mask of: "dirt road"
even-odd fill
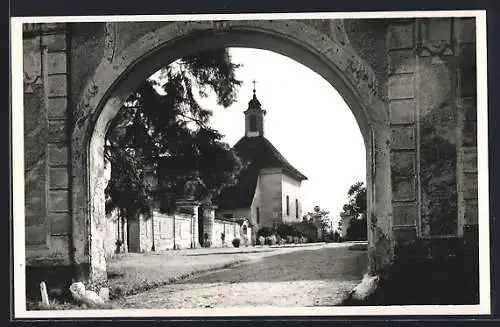
[[[250,261],[231,268],[204,274],[124,298],[116,302],[119,307],[124,308],[176,309],[195,308],[213,308],[261,306],[329,306],[337,304],[350,291],[359,283],[366,269],[367,261],[366,252],[348,250],[347,245],[331,244],[324,244],[322,246],[271,253],[254,254],[254,258]]]

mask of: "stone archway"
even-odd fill
[[[212,48],[227,47],[247,47],[265,49],[285,55],[309,67],[327,80],[341,95],[352,111],[363,136],[367,153],[367,174],[368,212],[370,224],[369,241],[371,246],[369,266],[374,272],[389,262],[391,251],[391,201],[389,149],[388,145],[389,135],[386,106],[377,95],[377,81],[372,69],[352,48],[342,31],[342,23],[338,21],[340,33],[328,35],[301,21],[284,20],[242,21],[235,20],[219,22],[207,21],[169,23],[154,30],[137,39],[115,54],[114,47],[110,56],[104,55],[78,100],[74,116],[72,135],[73,195],[73,210],[72,233],[74,249],[74,259],[82,274],[80,278],[88,279],[93,283],[100,283],[106,279],[106,268],[103,250],[104,206],[102,183],[104,168],[103,154],[104,138],[108,126],[127,97],[139,83],[165,64],[185,55]],[[119,37],[110,37],[109,44],[120,43]],[[130,31],[138,23],[130,23]],[[114,29],[112,22],[107,28]]]

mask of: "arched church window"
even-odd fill
[[[286,199],[286,215],[289,216],[290,214],[290,208],[289,197],[287,194]]]
[[[253,132],[257,131],[257,116],[255,115],[251,115],[250,118],[250,131]]]

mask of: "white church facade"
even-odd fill
[[[241,172],[238,178],[238,182],[235,186],[225,189],[216,201],[218,208],[216,212],[216,217],[228,219],[236,219],[244,216],[251,224],[253,237],[261,227],[271,227],[275,224],[293,222],[298,222],[302,220],[302,192],[301,188],[302,182],[308,178],[291,165],[268,139],[264,135],[264,124],[266,112],[261,106],[254,89],[253,98],[249,101],[248,108],[245,112],[245,135],[234,145],[233,149],[236,153],[247,165]]]
[[[154,207],[150,216],[141,215],[135,220],[130,221],[119,216],[115,210],[107,220],[105,243],[105,250],[107,257],[122,252],[141,252],[158,251],[181,248],[196,248],[202,246],[230,246],[234,238],[240,239],[243,246],[255,244],[257,231],[263,227],[271,227],[276,224],[302,221],[302,202],[301,183],[308,178],[293,167],[264,135],[264,118],[266,111],[262,109],[254,89],[254,94],[245,113],[245,135],[234,145],[233,149],[246,165],[239,174],[235,185],[226,189],[209,205],[191,201],[179,201],[177,212],[169,215],[161,213]]]

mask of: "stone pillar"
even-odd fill
[[[199,202],[189,199],[176,200],[176,204],[178,211],[182,213],[186,213],[191,215],[191,248],[199,248],[200,246],[198,239],[198,212]]]
[[[218,207],[215,205],[205,205],[202,207],[203,217],[203,230],[208,236],[208,240],[212,246],[215,242],[214,228],[215,220],[215,211]]]
[[[125,217],[120,217],[121,220],[122,218],[122,222],[121,239],[123,243],[122,246],[123,253],[128,253],[128,219],[124,218]]]

